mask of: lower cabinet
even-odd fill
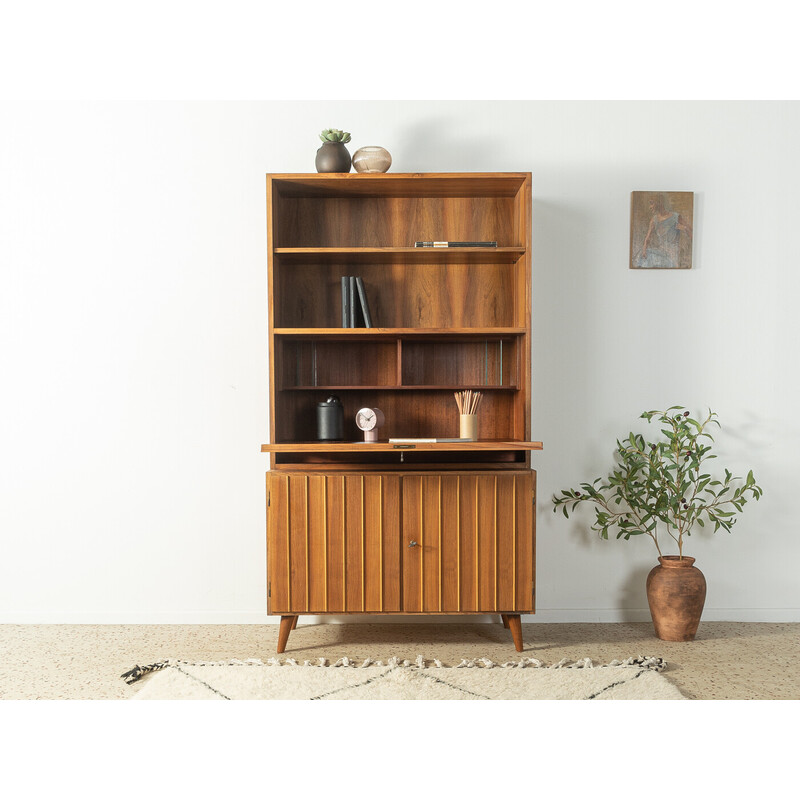
[[[516,622],[518,631],[519,614],[534,612],[535,552],[535,472],[527,470],[502,472],[372,473],[311,473],[272,471],[267,473],[268,521],[268,611],[291,619],[303,614],[377,613],[500,613]]]

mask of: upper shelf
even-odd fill
[[[395,247],[295,247],[291,248],[275,248],[273,252],[282,261],[294,264],[307,263],[400,263],[405,262],[418,263],[425,262],[444,263],[514,263],[524,256],[526,251],[524,247],[465,247],[439,248]]]
[[[268,176],[279,193],[285,196],[360,196],[379,197],[383,196],[442,197],[513,197],[520,191],[529,177],[529,173],[355,173],[341,174],[309,173],[305,174],[272,174]]]

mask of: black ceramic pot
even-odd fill
[[[351,155],[342,142],[324,142],[317,152],[315,162],[317,172],[322,173],[348,173],[351,169]]]

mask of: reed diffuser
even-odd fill
[[[480,405],[482,398],[482,393],[474,390],[463,390],[454,394],[460,417],[460,438],[475,441],[477,440],[477,411]]]

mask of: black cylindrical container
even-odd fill
[[[329,396],[326,401],[317,404],[317,440],[332,441],[344,439],[343,432],[343,408],[339,398],[336,396]]]

